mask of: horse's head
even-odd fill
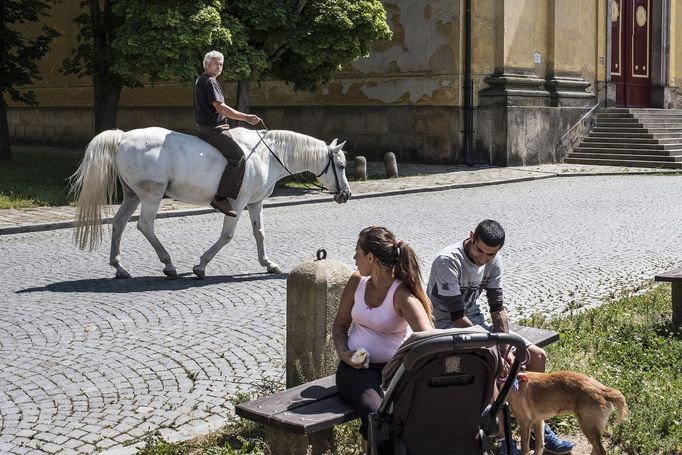
[[[351,192],[346,175],[346,160],[345,155],[342,149],[345,143],[337,144],[337,139],[334,139],[327,147],[329,154],[328,162],[322,174],[317,176],[324,186],[334,193],[334,200],[338,203],[344,203],[351,197]]]

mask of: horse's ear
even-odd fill
[[[345,140],[344,142],[343,142],[337,146],[338,151],[339,150],[342,150],[346,142]]]
[[[331,149],[332,148],[336,147],[338,138],[334,138],[330,144]]]

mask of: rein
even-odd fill
[[[263,143],[270,153],[287,172],[291,176],[293,177],[296,182],[302,185],[307,189],[317,189],[321,191],[327,191],[332,194],[332,191],[316,182],[309,183],[304,181],[296,174],[292,173],[284,163],[270,147],[265,140],[263,135],[262,137],[257,129],[255,130],[259,138],[259,142]],[[325,174],[331,165],[334,176],[337,189],[340,189],[340,187],[336,167],[333,163],[333,153],[331,147],[329,150],[327,163],[321,172],[315,177],[318,178]],[[266,131],[266,136],[269,130],[263,120],[261,119],[260,123],[262,123]],[[314,186],[316,188],[310,188],[309,184]]]

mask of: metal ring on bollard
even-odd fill
[[[316,257],[317,259],[315,260],[325,260],[327,256],[327,253],[325,249],[323,248],[321,248],[317,250]]]

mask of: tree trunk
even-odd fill
[[[6,107],[4,99],[0,94],[0,162],[8,162],[12,161],[11,147],[10,144],[9,130],[7,118]]]
[[[94,87],[95,107],[94,111],[95,117],[95,133],[97,134],[103,131],[111,129],[116,129],[117,121],[117,112],[120,98],[121,88],[107,83],[94,80]]]
[[[243,80],[239,80],[237,83],[237,104],[236,109],[246,114],[250,113],[250,80],[247,79]],[[247,122],[237,122],[237,126],[248,126]]]

